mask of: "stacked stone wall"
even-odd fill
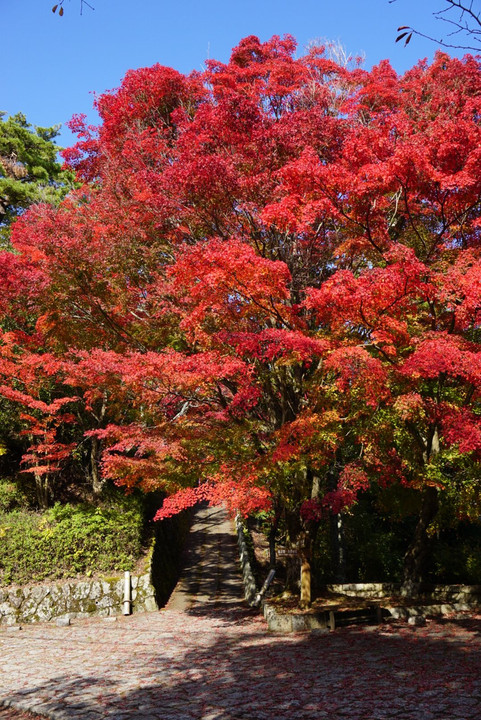
[[[76,580],[75,579],[21,586],[0,586],[0,624],[14,625],[55,620],[67,620],[78,617],[87,617],[92,615],[108,617],[123,614],[124,574],[118,576]],[[191,512],[185,511],[178,515],[158,523],[155,528],[155,536],[149,555],[148,572],[131,576],[132,613],[155,611],[164,605],[177,581],[182,552],[191,522]]]
[[[37,584],[29,586],[11,586],[0,588],[0,624],[14,625],[21,623],[43,622],[55,619],[95,616],[113,616],[121,614],[124,588],[124,576],[76,581],[72,580],[46,584]],[[132,612],[136,613],[157,610],[154,590],[149,573],[138,576],[131,576],[132,600]]]

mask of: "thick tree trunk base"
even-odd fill
[[[309,559],[306,555],[301,558],[301,567],[300,590],[300,608],[305,609],[309,608],[311,604],[311,564]]]
[[[49,509],[50,501],[50,485],[48,476],[44,475],[43,476],[35,474],[35,483],[37,500],[39,507],[43,510]]]
[[[419,595],[421,583],[424,581],[431,540],[427,532],[430,525],[437,513],[439,508],[439,501],[437,488],[433,487],[428,487],[424,492],[420,514],[411,544],[406,553],[404,560],[404,569],[403,582],[401,588],[401,593],[408,597],[415,597]]]

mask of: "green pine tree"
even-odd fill
[[[0,248],[8,248],[11,223],[32,204],[42,202],[57,204],[74,185],[73,173],[63,170],[58,160],[59,147],[54,141],[59,132],[60,124],[49,128],[33,127],[27,121],[25,115],[19,113],[4,119],[5,113],[0,111]]]

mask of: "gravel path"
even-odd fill
[[[80,620],[65,628],[50,624],[25,626],[21,631],[0,630],[0,699],[18,709],[31,710],[55,719],[116,720],[341,720],[477,720],[481,718],[481,616],[443,622],[430,622],[424,627],[411,627],[406,624],[344,628],[333,633],[277,635],[269,634],[261,617],[249,610],[238,600],[240,585],[236,573],[224,573],[234,548],[230,527],[220,511],[206,511],[195,526],[197,554],[165,611],[122,618],[115,622],[99,619]],[[1,715],[0,720],[27,720],[27,715]]]

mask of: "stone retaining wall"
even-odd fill
[[[445,585],[439,584],[435,585],[423,583],[416,588],[420,596],[430,601],[437,601],[441,603],[463,603],[475,606],[481,605],[481,585]],[[345,584],[330,584],[326,586],[329,591],[355,597],[372,598],[382,598],[394,595],[403,595],[402,585],[398,583],[347,583]]]
[[[52,620],[68,620],[75,617],[100,616],[114,616],[122,613],[124,585],[124,575],[93,579],[53,581],[34,585],[0,587],[0,624],[14,625],[24,623],[42,622]],[[185,511],[178,515],[158,523],[156,527],[154,541],[145,567],[149,572],[131,576],[132,613],[155,611],[165,604],[178,578],[180,556],[191,524],[191,512]]]
[[[373,598],[381,598],[395,594],[399,594],[400,590],[400,583],[377,583],[371,582],[369,583],[358,583],[328,584],[327,586],[327,590],[334,593],[338,593],[354,597]]]
[[[67,619],[92,615],[103,616],[121,615],[124,589],[124,576],[108,578],[77,581],[70,580],[42,585],[22,586],[11,586],[0,589],[0,624],[14,625],[20,623],[42,622],[57,619]],[[132,612],[143,612],[156,610],[155,590],[151,583],[150,573],[138,576],[131,576],[132,600]]]

